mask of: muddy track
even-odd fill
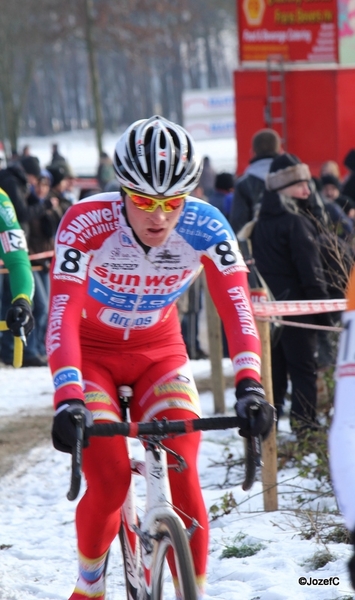
[[[42,444],[46,444],[51,438],[50,434],[52,421],[53,411],[50,409],[43,411],[36,415],[15,417],[8,418],[4,417],[0,417],[0,477],[11,470],[16,464],[16,462],[20,457],[25,455],[33,448]],[[211,385],[209,377],[195,381],[200,394],[211,390]],[[226,377],[225,380],[226,387],[233,387],[233,377]]]

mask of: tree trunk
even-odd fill
[[[99,76],[96,59],[93,31],[94,20],[93,17],[93,0],[85,0],[86,22],[86,33],[85,38],[88,55],[91,80],[92,92],[95,117],[95,129],[98,153],[100,155],[103,150],[102,140],[103,136],[103,122],[99,89]]]

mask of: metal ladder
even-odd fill
[[[266,61],[267,101],[265,109],[265,120],[268,127],[276,130],[280,134],[282,141],[283,149],[287,151],[287,137],[286,114],[285,80],[284,59],[282,55],[273,54],[268,56]]]

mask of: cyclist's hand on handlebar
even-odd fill
[[[84,447],[89,446],[88,437],[88,430],[93,424],[92,414],[85,406],[84,401],[77,399],[70,399],[60,404],[57,409],[53,420],[52,431],[52,439],[53,445],[57,450],[68,453],[72,453],[72,448],[75,446],[77,437],[76,432],[76,415],[82,415],[84,422]]]
[[[6,319],[6,323],[8,328],[14,336],[18,337],[22,337],[23,333],[27,336],[32,330],[34,326],[34,320],[29,302],[24,298],[18,298],[13,302],[11,306],[7,312]]]
[[[241,419],[241,425],[239,433],[243,437],[256,436],[260,435],[264,441],[267,438],[271,431],[273,424],[276,419],[276,412],[273,406],[266,401],[264,390],[260,383],[250,378],[246,378],[238,383],[236,387],[236,393],[237,401],[235,405],[236,414]]]

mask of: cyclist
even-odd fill
[[[348,305],[342,317],[344,329],[341,334],[338,352],[336,375],[335,400],[335,409],[329,437],[329,444],[330,466],[334,490],[341,510],[344,516],[346,525],[352,536],[352,542],[355,550],[355,507],[354,502],[355,480],[354,458],[355,448],[355,405],[354,401],[355,389],[355,268],[353,268],[349,281],[347,292]],[[355,589],[355,551],[348,564],[353,589]]]
[[[31,301],[33,297],[34,289],[34,281],[32,273],[31,266],[28,256],[27,245],[25,235],[18,222],[14,207],[9,197],[1,187],[0,190],[0,257],[9,273],[12,302],[11,307],[7,310],[6,319],[7,326],[14,336],[25,338],[32,330],[34,325],[34,321],[31,308]],[[0,298],[1,300],[2,282],[2,278],[0,275]]]
[[[51,301],[47,341],[47,350],[55,388],[54,404],[56,409],[52,430],[53,444],[58,449],[69,453],[76,440],[73,413],[81,410],[89,427],[92,419],[99,421],[119,421],[121,417],[117,399],[117,387],[121,384],[131,385],[135,393],[130,412],[133,421],[142,421],[157,418],[188,419],[200,414],[200,405],[178,319],[176,301],[204,267],[210,290],[224,324],[236,376],[237,412],[243,419],[242,435],[259,434],[267,436],[273,425],[274,409],[265,399],[260,380],[260,342],[252,314],[247,285],[247,271],[233,233],[222,213],[205,202],[187,195],[197,186],[201,171],[201,162],[195,151],[193,139],[182,127],[159,116],[134,122],[117,141],[114,157],[114,167],[122,191],[94,195],[74,205],[65,213],[57,233],[51,279]],[[127,492],[131,475],[125,443],[120,437],[108,438],[92,438],[84,451],[83,468],[88,488],[77,506],[76,517],[79,558],[79,578],[70,600],[89,598],[104,599],[104,562],[109,547],[120,527],[120,509]],[[201,525],[192,536],[191,545],[200,596],[202,598],[208,546],[208,521],[199,482],[196,463],[200,434],[194,433],[167,441],[166,445],[185,458],[188,468],[181,473],[169,470],[173,501],[188,527],[193,516]],[[254,428],[251,432],[247,408],[256,401],[260,406]]]

